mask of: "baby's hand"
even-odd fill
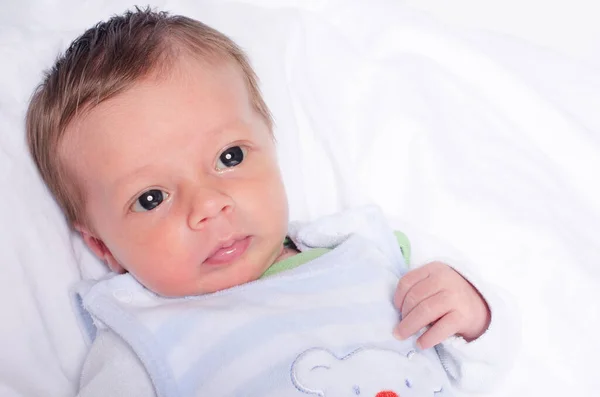
[[[417,341],[419,347],[423,349],[429,348],[456,334],[463,337],[468,342],[476,339],[482,335],[489,326],[491,315],[488,305],[476,289],[456,271],[446,264],[439,262],[432,262],[409,272],[400,279],[394,298],[394,304],[402,314],[402,319],[394,331],[395,335],[400,339],[405,339],[414,334],[426,326],[432,325]]]

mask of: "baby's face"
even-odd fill
[[[85,210],[89,225],[79,227],[88,246],[116,271],[126,270],[148,288],[161,295],[172,296],[194,295],[212,292],[255,280],[282,255],[288,220],[287,201],[277,162],[273,139],[263,119],[253,110],[243,77],[236,67],[223,62],[213,67],[189,59],[180,60],[169,76],[140,82],[130,89],[101,104],[73,122],[66,131],[62,156],[82,187],[86,198]]]

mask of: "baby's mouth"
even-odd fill
[[[251,236],[242,236],[237,238],[233,238],[218,244],[209,254],[203,263],[212,266],[221,266],[231,264],[241,257],[247,250],[251,242]]]

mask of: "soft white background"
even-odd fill
[[[594,63],[600,67],[600,25],[597,20],[598,10],[594,1],[588,0],[558,1],[530,0],[481,1],[473,0],[456,0],[452,1],[436,0],[407,0],[403,2],[412,7],[429,12],[444,22],[463,27],[496,31],[524,39],[530,42],[553,50],[586,62]]]
[[[600,31],[594,2],[582,0],[549,4],[538,0],[511,1],[289,1],[259,0],[210,2],[177,0],[152,2],[159,7],[199,18],[230,35],[247,49],[262,80],[265,96],[276,117],[280,157],[294,219],[308,219],[366,201],[377,201],[401,230],[423,229],[461,250],[482,275],[501,285],[518,299],[523,327],[523,344],[516,367],[503,387],[493,396],[594,395],[600,388],[598,375],[600,311],[600,207],[598,177],[600,170]],[[29,95],[58,52],[86,27],[128,7],[124,1],[26,0],[0,3],[0,182],[4,189],[0,217],[0,396],[65,396],[73,393],[85,347],[69,306],[68,287],[78,279],[103,272],[69,231],[27,157],[23,137],[23,117]],[[424,247],[440,254],[439,247]]]

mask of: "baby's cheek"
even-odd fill
[[[157,267],[155,263],[150,266],[142,266],[136,269],[134,275],[139,282],[147,288],[160,295],[173,297],[178,296],[189,295],[194,293],[192,286],[190,285],[190,281],[194,279],[187,270],[187,267],[182,267],[178,266],[173,263],[164,262],[164,265]]]
[[[178,276],[177,269],[180,267],[175,265],[181,261],[180,254],[180,247],[174,247],[170,245],[168,240],[158,238],[156,239],[142,239],[138,237],[133,240],[129,240],[119,248],[118,258],[124,268],[131,273],[143,284],[148,288],[153,289],[160,285],[174,283]]]

